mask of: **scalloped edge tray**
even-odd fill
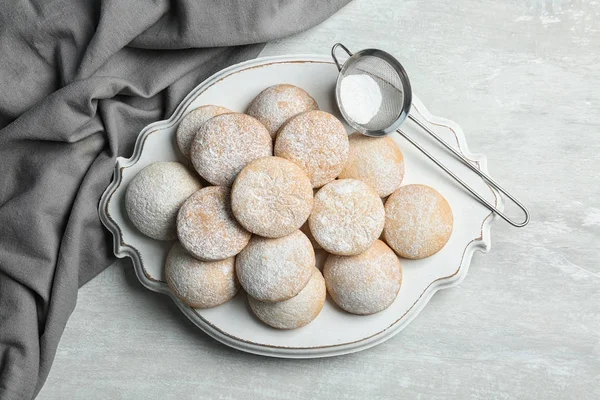
[[[491,249],[490,229],[493,222],[497,217],[486,210],[482,215],[479,235],[465,243],[459,265],[453,273],[440,276],[430,282],[403,313],[394,317],[394,322],[357,340],[320,346],[294,346],[294,335],[283,345],[269,333],[262,342],[248,339],[232,333],[218,323],[211,322],[210,317],[216,315],[223,306],[216,307],[208,311],[193,309],[183,304],[172,295],[163,281],[144,266],[143,252],[123,239],[130,228],[118,224],[111,212],[125,214],[122,205],[111,203],[112,196],[121,188],[125,170],[135,165],[140,160],[145,143],[150,135],[171,129],[171,134],[186,112],[202,104],[202,95],[212,87],[235,75],[259,68],[293,64],[302,69],[301,65],[329,64],[335,69],[328,57],[316,55],[294,55],[259,58],[235,65],[218,72],[191,91],[168,120],[159,121],[146,126],[138,136],[133,154],[130,158],[117,157],[113,179],[104,192],[99,203],[99,213],[101,221],[113,235],[114,254],[120,258],[131,257],[139,281],[148,289],[170,296],[184,314],[201,329],[215,339],[233,348],[252,353],[269,356],[291,358],[311,358],[340,355],[367,349],[391,338],[409,324],[425,306],[436,291],[457,285],[465,278],[474,250],[485,252]],[[462,129],[454,122],[431,115],[415,95],[412,107],[429,126],[448,140],[487,174],[487,159],[482,155],[469,152]],[[478,178],[466,177],[459,174],[462,178],[479,181],[479,185],[489,189],[490,198],[501,210],[504,206],[498,193]],[[465,195],[465,203],[457,207],[462,212],[462,207],[474,207],[467,212],[481,212],[481,208],[475,200]],[[186,163],[177,150],[170,150],[167,159],[175,158]],[[409,145],[396,138],[406,156]],[[368,321],[367,317],[358,317],[359,324]],[[329,303],[332,313],[341,311]],[[233,299],[239,303],[245,305],[245,299]],[[457,204],[450,203],[456,215]],[[437,152],[438,156],[449,157],[442,152]],[[441,173],[439,179],[449,180]],[[278,331],[283,335],[291,331]],[[415,138],[419,132],[412,132]],[[391,307],[381,313],[389,312]],[[326,110],[338,114],[335,110]],[[272,83],[265,82],[265,87]],[[255,329],[249,324],[248,329]],[[160,245],[166,249],[164,242]]]

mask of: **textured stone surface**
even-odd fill
[[[353,355],[317,360],[278,360],[246,354],[225,347],[200,332],[166,297],[149,292],[137,282],[130,261],[119,261],[79,291],[78,305],[68,324],[47,382],[38,399],[163,399],[167,398],[264,399],[368,399],[372,398],[409,399],[600,399],[600,201],[600,137],[600,3],[593,1],[509,0],[505,1],[437,0],[428,1],[362,0],[353,2],[322,25],[303,34],[268,45],[263,55],[294,53],[327,53],[334,42],[342,41],[353,49],[380,47],[396,55],[407,68],[414,90],[432,113],[457,121],[465,131],[471,150],[488,155],[490,173],[521,197],[533,213],[531,225],[519,230],[499,222],[492,229],[493,250],[488,255],[475,254],[466,280],[458,287],[438,292],[423,312],[404,331],[380,346]]]

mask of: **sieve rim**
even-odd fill
[[[410,111],[412,103],[412,90],[408,76],[402,64],[394,57],[390,54],[382,50],[370,48],[361,50],[351,55],[343,64],[339,70],[338,76],[336,81],[335,96],[338,109],[348,124],[357,131],[362,134],[368,136],[377,137],[386,136],[397,130],[407,117]],[[381,58],[391,66],[398,75],[402,84],[403,94],[403,102],[400,114],[396,120],[388,127],[380,130],[371,130],[367,129],[362,125],[357,123],[346,113],[341,100],[341,82],[348,68],[360,58],[366,56]]]

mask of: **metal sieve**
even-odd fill
[[[365,135],[376,137],[385,136],[396,131],[468,191],[485,206],[510,224],[516,227],[522,227],[528,224],[530,217],[529,213],[525,206],[492,178],[479,169],[458,151],[449,145],[410,112],[412,101],[412,91],[407,73],[397,59],[385,51],[374,49],[365,49],[353,54],[342,43],[338,43],[333,46],[331,51],[332,57],[339,71],[336,85],[335,96],[338,107],[346,122],[357,131]],[[412,121],[431,136],[448,150],[464,164],[489,184],[507,197],[523,211],[525,217],[523,221],[517,222],[507,216],[461,179],[440,161],[399,128],[406,118]],[[343,79],[353,75],[365,75],[369,77],[376,83],[381,95],[381,104],[376,112],[368,122],[358,123],[348,111],[344,104],[341,92]],[[335,52],[339,48],[343,49],[349,57],[342,65],[339,61]]]

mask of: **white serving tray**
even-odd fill
[[[179,153],[175,141],[176,128],[186,113],[200,105],[217,104],[242,113],[255,95],[270,85],[288,83],[302,87],[316,99],[321,109],[341,117],[335,104],[334,89],[338,70],[328,57],[311,55],[297,55],[261,58],[238,64],[218,72],[194,89],[185,99],[169,119],[148,125],[140,133],[132,156],[128,159],[119,157],[116,163],[113,180],[104,192],[99,205],[100,219],[114,235],[114,252],[117,257],[131,257],[139,281],[150,290],[169,295],[184,314],[204,332],[227,345],[243,351],[274,357],[309,358],[339,355],[367,349],[391,338],[411,322],[425,306],[437,290],[457,285],[466,275],[473,252],[477,249],[485,252],[490,249],[490,225],[496,217],[397,134],[393,136],[404,153],[406,169],[405,183],[422,183],[434,187],[446,197],[454,211],[454,231],[447,245],[438,254],[423,260],[401,260],[403,268],[403,282],[398,297],[389,308],[375,315],[357,316],[341,311],[329,298],[319,317],[303,328],[287,331],[276,330],[263,324],[249,312],[244,292],[229,302],[211,309],[193,309],[181,303],[169,293],[163,274],[163,264],[172,242],[161,242],[148,238],[135,229],[125,213],[124,202],[126,188],[130,181],[142,168],[155,161],[179,161],[191,167],[190,163]],[[463,133],[459,126],[451,121],[431,115],[414,95],[413,110],[439,135],[487,173],[486,157],[469,153]],[[402,128],[421,142],[469,184],[501,208],[501,198],[482,180],[462,165],[408,121]]]

